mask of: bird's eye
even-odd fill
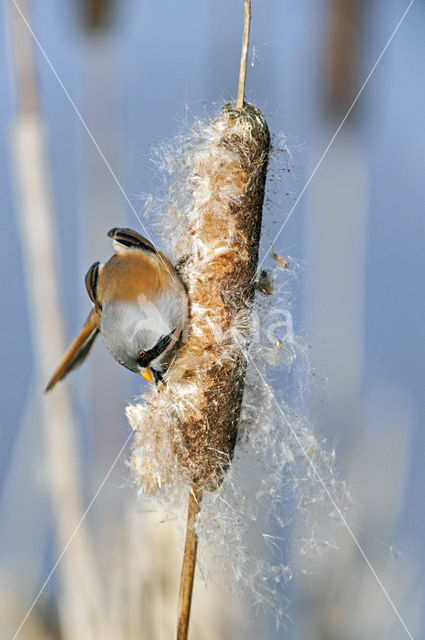
[[[145,357],[146,353],[146,351],[145,350],[141,350],[139,353],[139,355],[141,358]]]

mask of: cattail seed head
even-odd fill
[[[132,464],[141,485],[146,492],[152,493],[163,484],[178,479],[212,490],[218,486],[233,454],[243,395],[249,322],[249,304],[254,294],[269,144],[269,134],[266,122],[256,107],[247,104],[241,113],[231,105],[226,105],[217,119],[209,124],[202,144],[195,150],[191,163],[192,206],[182,226],[182,231],[175,244],[181,255],[187,255],[179,272],[187,289],[191,307],[188,330],[180,350],[165,376],[166,385],[152,396],[146,405],[136,405],[128,408],[128,417],[136,433]]]

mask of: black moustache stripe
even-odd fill
[[[150,362],[154,360],[167,348],[171,341],[174,333],[177,330],[175,329],[168,335],[163,337],[157,342],[153,348],[146,352],[144,356],[139,358],[139,364],[144,367],[148,366]]]

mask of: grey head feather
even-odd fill
[[[174,345],[179,337],[187,316],[186,298],[181,296],[161,296],[157,305],[150,303],[142,293],[137,304],[132,304],[117,302],[111,302],[104,306],[102,316],[102,334],[106,346],[115,359],[123,366],[137,373],[141,372],[150,364],[161,372],[161,362],[167,353]],[[148,362],[139,356],[141,351],[152,355],[152,360]],[[158,346],[163,349],[159,352]],[[169,340],[164,339],[169,336]]]

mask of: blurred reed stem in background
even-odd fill
[[[34,61],[34,42],[29,27],[29,4],[24,0],[19,3],[19,10],[10,2],[8,11],[15,74],[17,114],[11,136],[13,168],[16,192],[16,204],[25,268],[34,354],[36,384],[40,405],[45,452],[45,459],[40,461],[40,466],[47,465],[47,484],[51,505],[51,515],[55,531],[56,555],[67,549],[60,564],[60,588],[59,601],[60,623],[64,637],[90,639],[102,632],[101,595],[92,543],[85,522],[81,522],[83,512],[80,479],[80,466],[77,453],[76,428],[68,387],[65,383],[58,391],[47,398],[42,393],[50,372],[65,346],[60,298],[60,285],[58,280],[57,239],[43,124],[38,102]]]

